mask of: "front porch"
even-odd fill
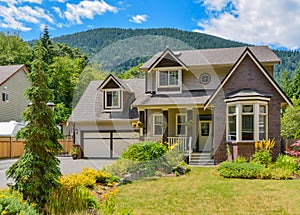
[[[139,120],[142,125],[140,135],[142,139],[159,142],[168,142],[171,146],[175,143],[182,143],[179,144],[183,151],[200,152],[213,153],[213,110],[204,110],[203,107],[190,107],[186,108],[182,107],[153,108],[139,110]]]

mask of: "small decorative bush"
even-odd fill
[[[154,160],[161,157],[166,154],[167,150],[167,148],[164,144],[153,142],[139,142],[141,143],[134,144],[128,147],[128,149],[122,153],[121,157],[127,159],[134,161],[145,161]]]
[[[62,176],[59,181],[61,186],[52,194],[50,203],[48,207],[50,213],[55,214],[69,214],[75,212],[80,212],[84,211],[91,210],[95,211],[99,209],[100,205],[100,200],[105,201],[107,197],[110,193],[110,189],[114,190],[114,188],[108,188],[110,186],[119,181],[119,177],[109,175],[109,174],[103,171],[89,168],[84,168],[81,173],[74,174]],[[89,189],[97,189],[96,193]],[[102,187],[107,185],[108,187]]]
[[[298,166],[297,158],[289,156],[290,155],[284,155],[280,154],[275,163],[275,166],[276,168],[280,168],[288,170],[292,172],[293,173],[297,171],[299,169]]]
[[[4,190],[0,191],[0,214],[3,215],[7,214],[8,215],[16,214],[37,215],[39,214],[36,209],[35,209],[33,204],[31,205],[30,205],[25,201],[22,198],[20,194],[16,192],[12,192],[7,189],[8,190]]]
[[[242,156],[239,156],[232,162],[237,163],[247,163],[247,159],[246,158]]]
[[[251,162],[265,165],[266,166],[272,163],[272,150],[275,144],[275,139],[270,140],[270,139],[266,141],[264,140],[255,142],[255,147],[256,151],[254,155],[252,157]]]
[[[265,178],[265,176],[263,174],[264,166],[260,164],[254,163],[244,163],[224,162],[219,166],[218,171],[220,174],[222,176],[226,178],[241,178],[248,179]]]

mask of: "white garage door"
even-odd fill
[[[95,132],[83,132],[83,147],[84,157],[89,158],[117,158],[121,156],[122,152],[128,148],[131,145],[138,142],[138,133],[130,131],[122,131],[118,132],[114,131],[99,131]]]

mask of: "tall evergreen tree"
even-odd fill
[[[36,203],[41,212],[44,212],[45,206],[49,199],[50,194],[58,185],[58,179],[61,174],[59,167],[59,161],[55,156],[62,148],[58,141],[60,135],[54,121],[53,111],[46,104],[53,98],[52,91],[48,88],[46,75],[47,65],[43,60],[43,56],[45,56],[46,51],[41,44],[40,40],[34,49],[35,58],[32,64],[31,72],[29,78],[32,86],[27,89],[25,94],[32,104],[24,111],[23,116],[25,121],[28,122],[27,126],[22,129],[18,132],[17,137],[25,139],[24,149],[24,153],[17,162],[16,162],[8,169],[7,173],[8,177],[12,177],[16,183],[13,189],[17,190],[22,194],[23,198],[31,203]]]
[[[290,72],[286,69],[282,72],[282,73],[280,77],[279,83],[282,89],[286,94],[287,95],[289,96],[287,97],[292,97],[291,82]]]

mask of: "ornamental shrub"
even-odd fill
[[[166,154],[167,150],[167,148],[164,144],[153,142],[141,142],[132,145],[128,147],[128,149],[122,153],[121,157],[127,159],[134,161],[147,161],[154,160],[161,157]]]
[[[0,213],[1,215],[8,214],[16,214],[37,215],[39,214],[35,208],[34,209],[34,204],[29,205],[27,201],[22,200],[22,196],[17,192],[12,192],[7,189],[7,190],[0,191]]]
[[[284,155],[280,154],[275,163],[275,167],[278,168],[280,168],[288,170],[292,172],[292,173],[296,172],[299,168],[298,167],[298,161],[297,161],[298,159],[294,157],[292,157],[288,155]]]
[[[220,174],[222,176],[226,178],[241,178],[248,179],[265,178],[264,173],[264,169],[265,169],[263,165],[255,163],[238,163],[224,162],[219,166],[218,171]]]

